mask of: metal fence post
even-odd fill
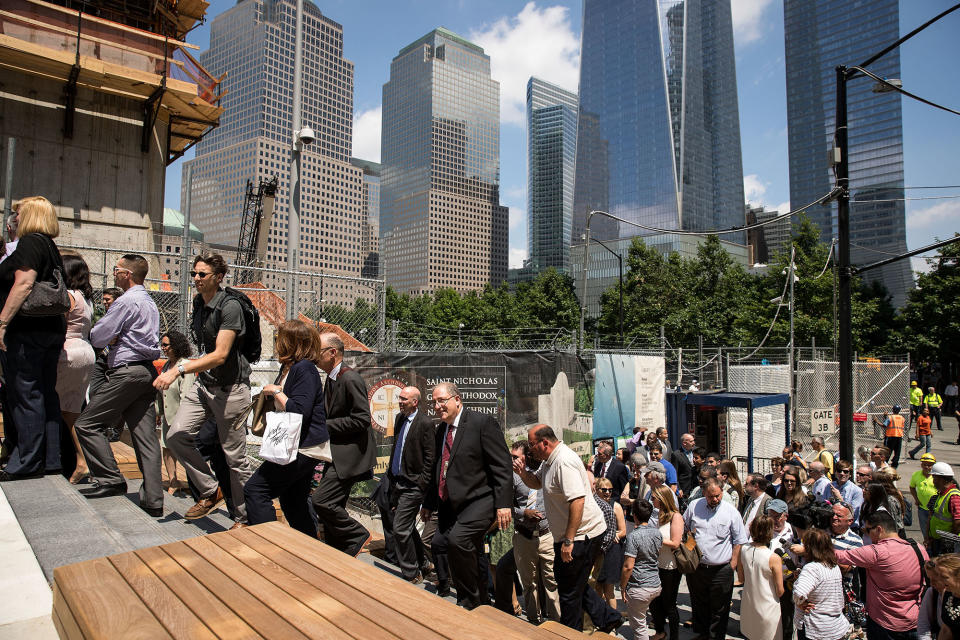
[[[385,322],[386,300],[386,288],[385,283],[378,284],[378,308],[377,328],[378,336],[378,350],[383,352],[386,345],[386,329]]]
[[[183,217],[183,239],[181,251],[179,289],[181,300],[181,307],[179,315],[180,329],[186,333],[189,321],[189,312],[191,306],[188,272],[191,247],[190,227],[192,200],[192,180],[193,166],[187,163],[185,174],[185,193]]]

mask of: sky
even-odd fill
[[[380,161],[380,115],[382,86],[389,78],[390,61],[402,48],[437,27],[443,26],[482,46],[491,59],[492,77],[500,83],[501,103],[501,203],[510,209],[509,266],[518,267],[527,255],[525,87],[529,76],[536,76],[573,91],[577,91],[582,2],[571,0],[527,2],[452,0],[416,0],[392,1],[314,0],[324,14],[344,26],[344,56],[355,63],[353,156]],[[789,187],[783,24],[783,3],[779,0],[732,0],[745,196],[749,203],[789,211]],[[954,152],[960,148],[960,117],[903,98],[905,173],[907,221],[907,244],[911,250],[960,232],[960,165]],[[901,74],[904,88],[933,102],[960,110],[960,14],[958,10],[901,46]],[[901,3],[901,35],[908,32],[954,4],[954,0],[909,0]],[[209,25],[213,18],[236,3],[229,0],[212,0],[206,23],[189,34],[187,41],[204,49],[209,46]],[[167,168],[165,206],[180,209],[181,160]],[[925,269],[925,261],[914,257],[913,269]]]

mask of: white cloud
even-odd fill
[[[518,230],[522,224],[525,230],[526,222],[526,213],[524,209],[516,207],[509,207],[509,228],[511,231]]]
[[[781,214],[785,214],[791,211],[791,205],[790,201],[786,201],[781,203],[775,207],[776,211]]]
[[[767,9],[773,4],[773,0],[732,0],[731,4],[734,38],[737,45],[746,45],[761,39],[765,31],[770,27],[769,23],[764,22],[764,15]]]
[[[761,180],[757,174],[744,175],[744,195],[747,202],[754,206],[762,204],[764,196],[766,192],[766,184]]]
[[[956,229],[956,222],[960,217],[960,200],[946,200],[925,208],[917,209],[908,212],[906,216],[907,228],[917,236],[937,236],[947,240]]]
[[[528,259],[527,250],[522,248],[510,248],[509,253],[508,264],[509,268],[521,268],[523,265],[523,261]]]
[[[915,272],[926,273],[931,272],[936,263],[935,261],[929,261],[925,258],[921,257],[910,257],[911,269]]]
[[[500,83],[502,122],[522,125],[525,120],[526,85],[529,78],[535,76],[572,91],[577,91],[579,76],[579,35],[572,29],[568,8],[560,6],[540,8],[533,2],[529,2],[515,17],[504,17],[469,34],[469,39],[483,48],[490,57],[492,77]]]
[[[356,113],[354,118],[352,156],[358,158],[380,163],[381,130],[382,120],[382,107],[378,105],[373,108]]]

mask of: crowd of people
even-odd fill
[[[931,416],[939,423],[941,399],[935,392],[912,394],[909,422],[895,406],[883,422],[886,438],[871,450],[869,465],[836,458],[816,437],[806,458],[798,441],[771,462],[769,474],[750,473],[741,480],[736,462],[698,447],[693,434],[683,433],[675,450],[666,429],[636,430],[622,450],[602,441],[586,464],[548,425],[537,425],[509,448],[494,417],[465,407],[456,384],[443,381],[432,388],[426,404],[417,386],[402,388],[389,461],[375,497],[382,516],[386,557],[411,584],[434,579],[438,595],[452,595],[468,610],[490,602],[535,624],[548,618],[580,631],[586,622],[607,633],[628,622],[637,640],[677,638],[681,623],[676,597],[685,576],[693,614],[688,623],[698,638],[725,638],[735,586],[741,587],[740,632],[750,640],[798,638],[837,640],[862,631],[870,639],[960,639],[960,548],[960,495],[952,468],[929,453]],[[152,517],[164,516],[163,466],[175,492],[177,464],[184,467],[195,504],[183,513],[186,520],[203,518],[225,501],[235,529],[276,519],[275,498],[290,526],[355,557],[372,536],[345,508],[355,483],[372,478],[377,454],[366,387],[360,374],[343,363],[343,339],[298,320],[283,322],[273,338],[281,372],[261,392],[276,412],[297,416],[299,435],[292,461],[264,461],[254,471],[246,450],[246,422],[251,409],[250,366],[259,356],[261,335],[248,299],[222,285],[228,267],[220,254],[197,256],[190,274],[196,289],[190,331],[198,357],[184,333],[161,330],[158,309],[144,286],[149,262],[138,254],[124,254],[112,269],[116,288],[103,291],[104,315],[95,322],[89,268],[80,256],[57,249],[58,221],[50,201],[38,196],[17,202],[10,229],[18,238],[0,262],[0,358],[5,436],[2,482],[63,472],[88,500],[128,494],[110,444],[114,430],[128,428],[142,478],[138,505]],[[897,487],[900,448],[915,419],[923,455],[906,497]],[[491,567],[487,537],[513,524],[513,547]],[[907,538],[915,504],[922,542]]]

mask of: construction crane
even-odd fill
[[[275,176],[269,180],[261,178],[255,191],[251,181],[247,180],[236,262],[234,284],[247,284],[262,280],[255,269],[264,265],[268,233],[273,212],[279,177]]]

